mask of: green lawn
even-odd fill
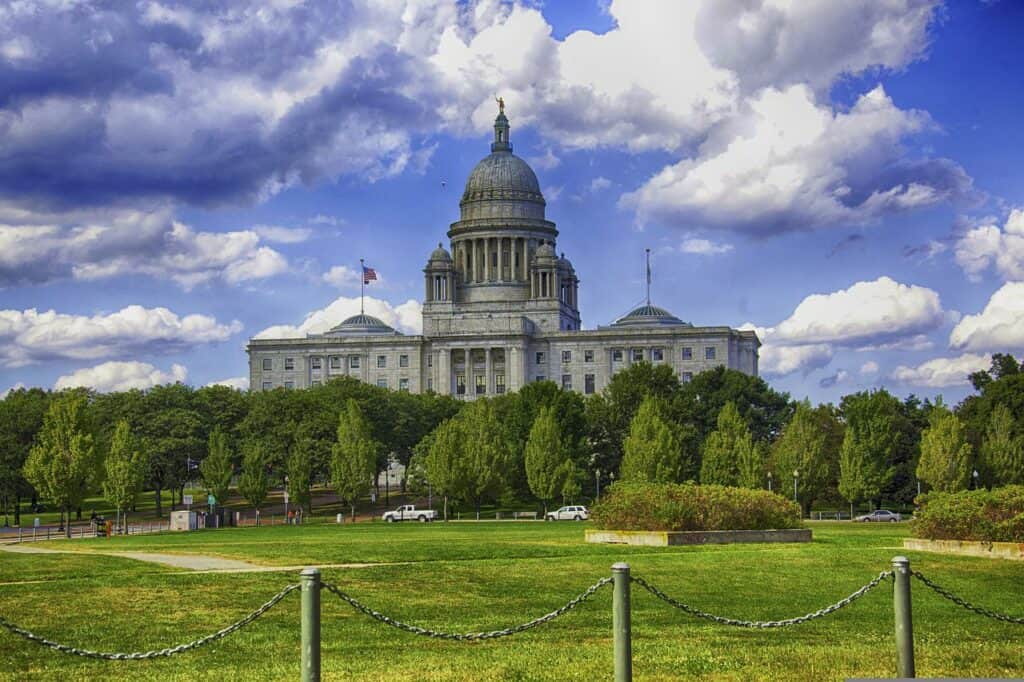
[[[195,574],[144,563],[87,554],[88,550],[134,550],[209,554],[275,565],[412,562],[355,569],[324,569],[325,578],[381,612],[425,627],[458,631],[491,630],[524,621],[554,609],[609,572],[611,563],[622,560],[674,597],[709,611],[740,618],[775,619],[805,613],[840,599],[888,567],[891,557],[900,553],[906,527],[811,523],[816,539],[809,545],[744,545],[695,548],[633,548],[583,544],[583,524],[493,523],[312,525],[48,543],[49,547],[79,550],[74,555],[0,555],[0,615],[53,639],[102,650],[143,650],[192,639],[241,617],[297,577],[291,573]],[[665,681],[679,678],[837,680],[849,677],[887,677],[895,674],[891,586],[885,585],[833,616],[784,630],[742,630],[694,620],[633,587],[634,678]],[[612,677],[609,588],[588,603],[549,625],[506,639],[472,644],[430,640],[394,630],[360,615],[328,593],[323,594],[323,664],[325,680],[598,680]],[[265,617],[227,639],[169,660],[146,662],[97,662],[55,653],[0,631],[0,674],[13,679],[297,679],[299,655],[299,595],[293,594]],[[919,676],[1024,677],[1024,627],[984,619],[946,602],[914,583],[914,618]],[[909,553],[914,567],[978,604],[1024,617],[1024,563]]]

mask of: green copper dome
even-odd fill
[[[378,318],[361,313],[348,318],[322,335],[327,336],[386,335],[400,335],[397,331]]]
[[[612,326],[617,327],[662,326],[682,326],[693,327],[690,323],[684,322],[663,308],[647,303],[636,308],[614,322]]]

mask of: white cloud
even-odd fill
[[[548,203],[550,203],[558,200],[563,191],[564,187],[562,186],[549,186],[544,188],[542,192],[545,199]]]
[[[265,225],[257,225],[252,228],[255,233],[268,242],[273,242],[285,244],[300,243],[308,240],[312,235],[313,231],[309,228],[291,228],[279,226]]]
[[[336,216],[332,216],[323,214],[318,214],[309,220],[310,224],[321,225],[328,225],[337,227],[345,223],[345,220]]]
[[[822,378],[819,382],[819,387],[824,388],[830,388],[846,382],[850,377],[850,373],[843,369],[839,369],[832,375]]]
[[[549,170],[558,167],[562,161],[553,153],[551,147],[546,147],[543,155],[527,157],[527,160],[532,167],[544,170]]]
[[[5,390],[0,393],[0,400],[4,399],[13,391],[15,391],[26,388],[25,384],[21,382],[17,382],[17,383]]]
[[[833,357],[833,352],[831,346],[824,344],[815,344],[792,346],[779,346],[766,343],[761,347],[759,357],[759,371],[765,374],[773,376],[783,376],[800,371],[805,375],[814,370],[827,366]]]
[[[323,281],[338,288],[347,288],[359,286],[361,279],[360,273],[355,269],[344,266],[334,266],[327,272],[322,275]]]
[[[308,334],[322,333],[339,324],[346,319],[360,312],[360,299],[356,297],[351,298],[342,296],[336,299],[326,307],[309,313],[299,325],[277,325],[266,328],[255,335],[254,339],[295,338],[303,338]],[[393,305],[386,301],[367,296],[364,303],[365,313],[380,319],[403,333],[418,334],[422,332],[422,307],[418,301],[411,299],[397,306]]]
[[[133,361],[127,362],[111,361],[89,368],[77,370],[70,374],[58,377],[53,389],[60,390],[76,387],[87,387],[102,392],[115,392],[136,389],[147,389],[157,385],[180,382],[185,382],[187,378],[187,369],[179,364],[173,364],[169,372],[165,372],[147,363]]]
[[[243,328],[239,321],[221,324],[213,317],[195,314],[182,317],[163,307],[148,308],[132,304],[114,313],[88,316],[59,313],[53,310],[40,312],[35,309],[20,310],[0,310],[0,365],[19,366],[53,358],[96,359],[126,354],[179,352],[196,346],[224,341]]]
[[[867,361],[861,365],[859,372],[863,375],[872,375],[877,374],[880,368],[878,363],[874,361]]]
[[[238,390],[245,391],[249,389],[249,376],[240,376],[236,377],[226,378],[208,383],[206,386],[225,386]]]
[[[949,340],[950,347],[957,350],[976,351],[1003,351],[1024,349],[1024,282],[1008,282],[993,294],[982,312],[977,315],[965,315],[952,331]]]
[[[980,281],[983,272],[992,266],[1004,280],[1019,281],[1024,279],[1024,210],[1013,209],[1001,230],[996,224],[985,224],[969,230],[956,242],[955,255],[956,260],[971,281]]]
[[[602,176],[598,176],[592,180],[589,186],[589,191],[592,193],[597,193],[609,188],[612,184],[608,178]]]
[[[967,353],[958,357],[952,358],[935,358],[915,367],[901,365],[896,368],[891,375],[892,379],[909,385],[933,388],[939,388],[965,385],[969,384],[969,375],[974,372],[989,369],[991,360],[990,356]]]
[[[680,246],[680,250],[684,253],[702,255],[714,255],[727,253],[733,250],[733,245],[728,243],[718,242],[702,238],[690,237],[684,239]]]

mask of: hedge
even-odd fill
[[[591,518],[597,528],[612,530],[698,531],[719,530],[760,530],[797,528],[802,525],[799,506],[794,502],[768,491],[712,485],[647,483],[633,483],[619,482],[610,487],[606,495],[592,507]]]
[[[919,505],[912,521],[914,536],[929,539],[985,541],[992,542],[1024,542],[1024,485],[1013,485],[990,490],[983,489],[952,493],[932,492],[919,498]]]

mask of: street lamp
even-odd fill
[[[773,475],[771,471],[767,472],[768,490],[770,493],[772,490],[772,485]]]
[[[288,485],[289,478],[286,474],[284,477],[284,489],[283,493],[284,501],[284,517],[286,525],[289,522],[288,511],[289,500]]]
[[[794,478],[794,502],[798,502],[798,493],[797,495],[798,487],[799,470],[794,470],[793,474]]]
[[[920,496],[921,494],[921,480],[917,478],[917,495]]]
[[[595,469],[596,496],[595,501],[600,499],[600,473],[601,473],[599,469]]]
[[[978,489],[978,485],[979,473],[975,468],[972,473],[972,475],[974,483],[974,489]]]

